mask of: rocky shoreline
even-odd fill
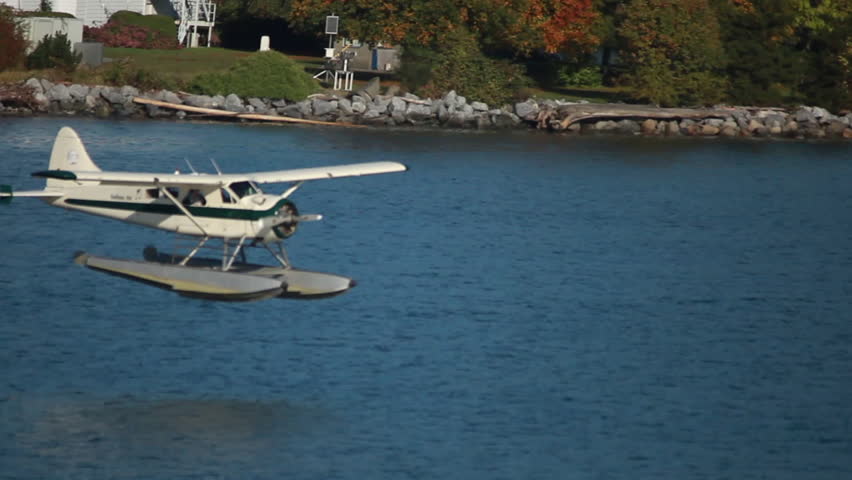
[[[0,115],[29,115],[33,114],[82,115],[101,117],[193,119],[210,117],[133,101],[139,97],[180,105],[209,109],[339,123],[379,126],[419,126],[467,129],[526,129],[535,128],[568,133],[608,133],[655,136],[748,137],[765,137],[811,139],[838,138],[852,139],[852,113],[834,114],[821,108],[804,106],[793,109],[746,107],[719,107],[712,109],[669,109],[645,106],[613,104],[606,105],[532,99],[499,108],[490,107],[482,102],[470,101],[453,91],[438,99],[423,99],[409,93],[401,94],[393,85],[381,94],[378,82],[371,82],[351,95],[316,94],[297,102],[272,99],[195,95],[163,90],[142,92],[131,86],[118,87],[52,83],[44,79],[31,78],[24,83],[4,90],[5,94],[0,96]]]

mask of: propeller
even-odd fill
[[[277,211],[274,220],[273,229],[280,237],[287,238],[294,234],[300,222],[318,221],[323,218],[321,214],[308,214],[300,215],[294,203],[288,201]]]

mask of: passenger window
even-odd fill
[[[221,198],[223,203],[237,203],[232,198],[230,194],[226,189],[222,188],[221,190],[220,188]]]
[[[157,188],[151,188],[145,190],[147,198],[156,199],[160,198],[160,190]]]
[[[195,189],[190,189],[183,201],[183,204],[187,206],[206,206],[206,200],[203,194],[199,190]]]

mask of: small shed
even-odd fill
[[[400,65],[401,48],[380,43],[374,46],[355,40],[351,40],[343,38],[335,40],[334,49],[336,55],[345,50],[349,52],[354,52],[355,56],[350,61],[349,66],[351,70],[356,71],[387,72],[392,72],[398,69]]]

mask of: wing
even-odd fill
[[[240,181],[253,181],[259,184],[295,182],[313,180],[389,173],[407,171],[407,166],[396,162],[371,162],[355,164],[320,167],[240,174],[169,174],[95,171],[83,172],[74,172],[62,170],[51,170],[33,173],[33,176],[86,182],[90,181],[94,182],[120,184],[143,184],[150,185],[154,183],[177,186],[220,186]]]

